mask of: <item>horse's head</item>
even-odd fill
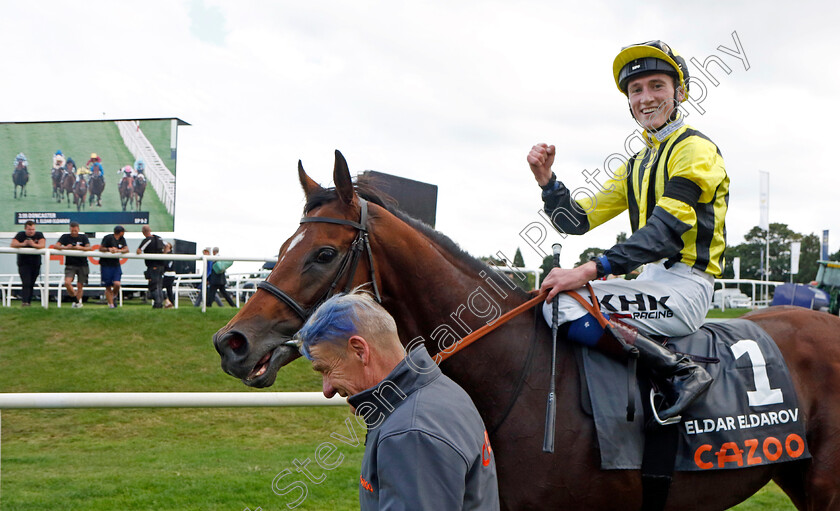
[[[334,172],[335,190],[324,189],[307,175],[299,161],[298,175],[306,197],[304,216],[297,230],[282,245],[273,271],[233,319],[214,335],[214,344],[221,357],[222,368],[229,374],[240,379],[248,386],[263,387],[273,385],[279,368],[301,356],[291,337],[301,328],[305,320],[320,303],[332,294],[371,281],[371,272],[369,264],[370,253],[366,229],[367,204],[356,194],[345,159],[337,150]]]

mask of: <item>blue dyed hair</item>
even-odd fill
[[[345,341],[358,333],[358,316],[353,300],[343,299],[352,295],[339,295],[331,298],[321,305],[307,321],[297,335],[301,342],[301,353],[311,362],[312,357],[309,351],[310,347],[324,342],[339,343]]]

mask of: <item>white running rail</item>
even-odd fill
[[[174,214],[175,198],[175,177],[165,165],[155,149],[145,136],[136,121],[115,121],[125,144],[136,160],[141,159],[145,162],[145,173],[158,196],[170,214]]]
[[[347,406],[346,400],[337,395],[329,399],[319,392],[188,392],[184,393],[150,392],[129,393],[123,392],[102,393],[97,391],[87,393],[0,393],[0,409],[102,408],[181,408],[198,407],[202,408],[235,407],[330,406]]]

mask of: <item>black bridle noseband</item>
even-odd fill
[[[265,280],[257,284],[257,288],[264,290],[284,303],[291,309],[305,322],[323,302],[335,293],[335,289],[341,279],[349,268],[349,277],[343,292],[348,292],[352,285],[362,251],[367,253],[374,296],[377,302],[381,304],[381,298],[376,281],[375,269],[369,239],[367,226],[368,214],[368,204],[366,200],[358,198],[361,210],[359,223],[348,220],[325,217],[304,217],[300,220],[300,224],[309,223],[327,223],[350,226],[356,229],[357,233],[348,251],[345,255],[331,284],[321,297],[309,308],[304,307],[286,293],[273,284]]]

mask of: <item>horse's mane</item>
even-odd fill
[[[436,230],[424,222],[411,216],[398,208],[395,199],[376,188],[376,179],[362,175],[356,178],[354,185],[356,192],[360,197],[385,209],[417,231],[437,244],[443,249],[464,263],[478,274],[485,272],[490,276],[495,271],[482,261],[466,252],[455,242],[441,232]],[[317,208],[327,203],[339,199],[335,188],[323,188],[308,197],[304,209],[304,215]],[[517,287],[517,292],[526,293]]]

